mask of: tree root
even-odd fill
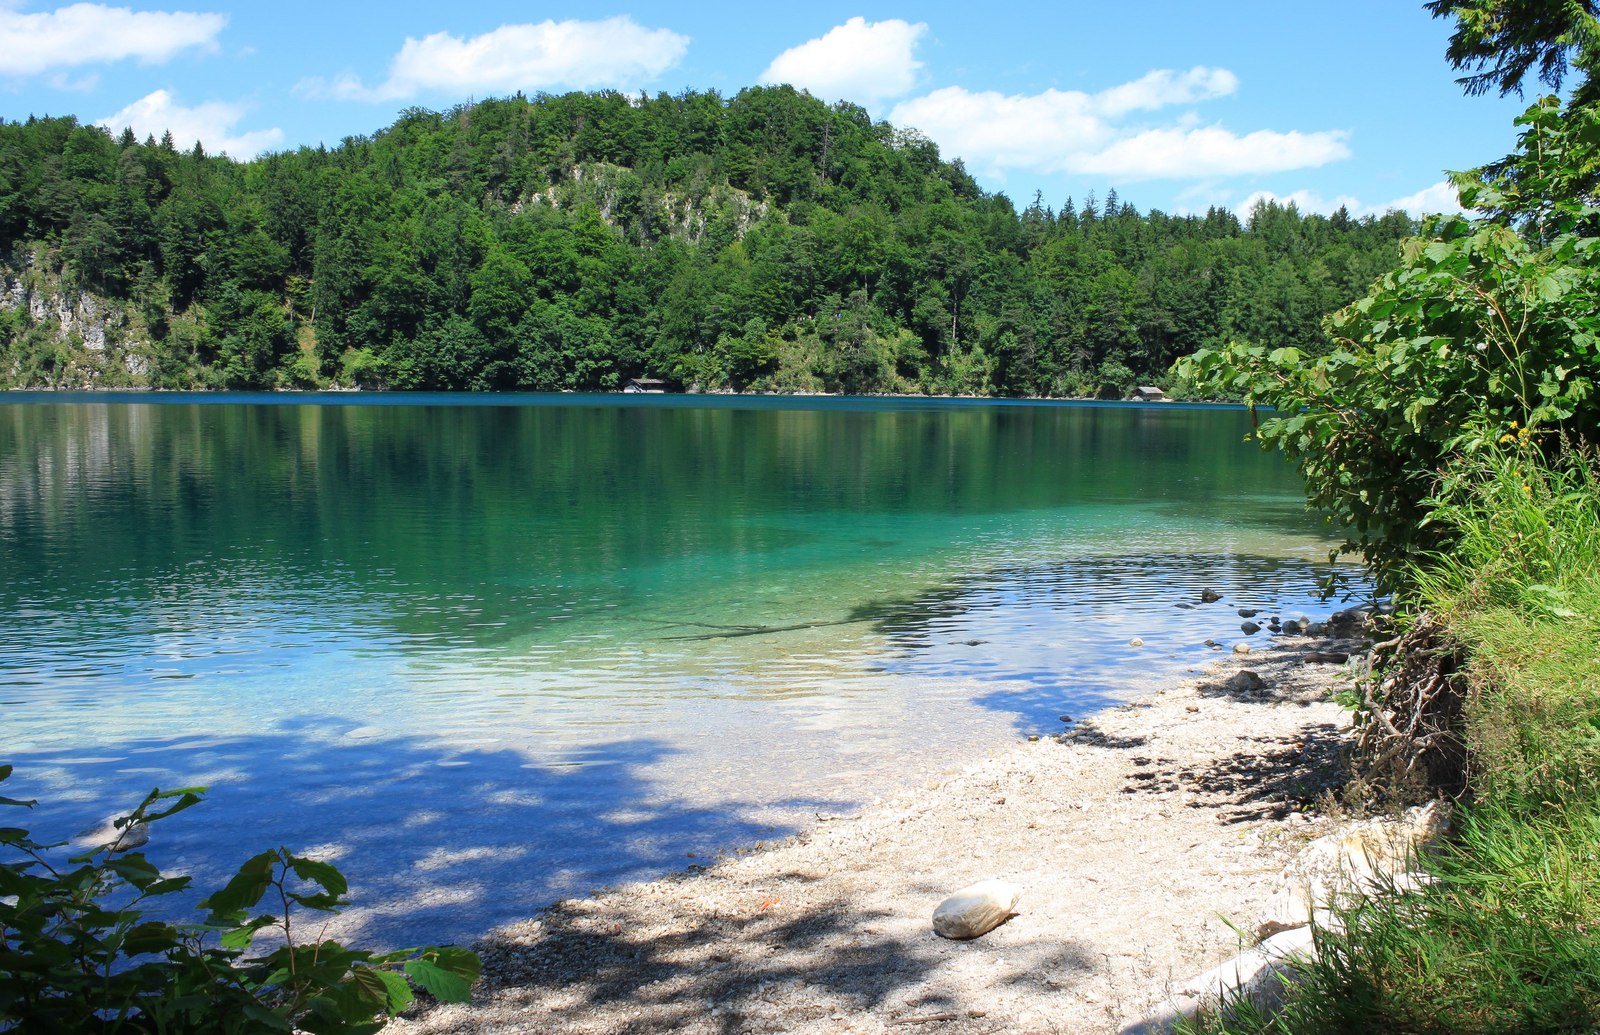
[[[1467,788],[1468,760],[1462,729],[1462,716],[1467,684],[1461,669],[1464,654],[1427,612],[1421,614],[1405,633],[1372,647],[1372,676],[1360,684],[1363,701],[1358,710],[1355,764],[1370,785],[1396,803],[1411,803],[1444,794],[1458,796]]]

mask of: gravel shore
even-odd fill
[[[485,976],[470,1004],[415,1008],[388,1029],[398,1033],[889,1033],[1112,1032],[1140,1017],[1173,985],[1231,956],[1248,940],[1294,849],[1327,828],[1313,806],[1341,777],[1350,714],[1329,699],[1351,677],[1338,660],[1353,644],[1285,636],[1273,648],[1245,656],[1218,656],[1198,675],[1176,685],[1141,687],[1142,699],[1071,725],[1062,736],[1018,743],[960,771],[930,775],[910,792],[845,816],[822,816],[807,833],[667,878],[559,903],[534,918],[499,929],[475,946],[485,960]],[[991,876],[1024,886],[1017,917],[979,940],[953,943],[933,934],[929,916],[943,896]]]

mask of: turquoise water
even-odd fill
[[[347,868],[362,909],[349,918],[350,935],[382,943],[470,936],[564,895],[681,866],[711,851],[788,832],[1012,740],[1123,698],[1131,675],[1192,668],[1211,654],[1201,641],[1240,639],[1238,605],[1315,612],[1329,544],[1303,510],[1297,480],[1279,460],[1241,442],[1249,417],[1236,409],[892,400],[559,396],[99,396],[6,396],[0,414],[0,714],[13,791],[45,800],[31,821],[65,834],[155,786],[210,785],[209,802],[157,828],[153,856],[209,881],[264,845],[317,849]],[[1225,594],[1218,605],[1192,607],[1207,586]]]

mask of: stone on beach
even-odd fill
[[[1264,691],[1266,685],[1264,679],[1257,673],[1248,669],[1242,669],[1229,678],[1224,685],[1228,691],[1237,694],[1258,694]]]
[[[935,932],[942,937],[957,940],[967,940],[982,936],[1000,925],[1015,914],[1014,908],[1023,891],[1023,887],[996,879],[991,879],[974,884],[955,893],[941,902],[934,912],[932,920]]]
[[[1336,910],[1349,907],[1356,899],[1411,888],[1426,879],[1410,872],[1417,868],[1419,856],[1448,829],[1451,810],[1437,802],[1409,809],[1399,818],[1376,818],[1350,824],[1309,844],[1284,870],[1278,891],[1265,908],[1263,927],[1288,928],[1315,922],[1327,927],[1336,923]]]

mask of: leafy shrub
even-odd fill
[[[1261,444],[1280,449],[1305,475],[1309,503],[1348,531],[1349,546],[1364,553],[1385,585],[1392,588],[1419,555],[1444,545],[1440,527],[1427,523],[1441,469],[1451,457],[1474,452],[1487,444],[1481,429],[1509,426],[1564,429],[1585,438],[1600,428],[1600,400],[1593,391],[1600,364],[1600,210],[1561,188],[1600,159],[1600,114],[1587,110],[1563,112],[1552,97],[1524,113],[1518,150],[1482,182],[1471,176],[1456,177],[1463,204],[1490,213],[1485,218],[1441,217],[1403,248],[1400,266],[1376,282],[1367,296],[1330,317],[1327,325],[1336,347],[1324,356],[1241,341],[1201,350],[1177,363],[1177,373],[1205,392],[1222,392],[1277,411],[1256,429]]]
[[[131,833],[201,802],[202,787],[172,791],[153,790],[129,815],[116,821],[117,840],[57,863],[51,853],[61,845],[35,842],[22,827],[0,827],[0,842],[14,858],[0,862],[0,1029],[19,1033],[276,1032],[304,1031],[320,1035],[365,1035],[415,999],[408,978],[441,1000],[465,1001],[481,966],[473,952],[451,946],[379,953],[347,948],[334,941],[297,940],[293,909],[330,913],[346,904],[347,883],[336,867],[277,848],[247,859],[227,885],[198,904],[207,914],[200,923],[171,923],[148,916],[144,902],[188,888],[190,876],[167,877],[141,853],[121,850],[135,841]],[[257,955],[246,954],[263,931],[272,936],[273,947]],[[29,808],[36,802],[0,797],[0,805]],[[10,777],[13,767],[0,765],[0,782]],[[265,898],[273,905],[257,913]]]

